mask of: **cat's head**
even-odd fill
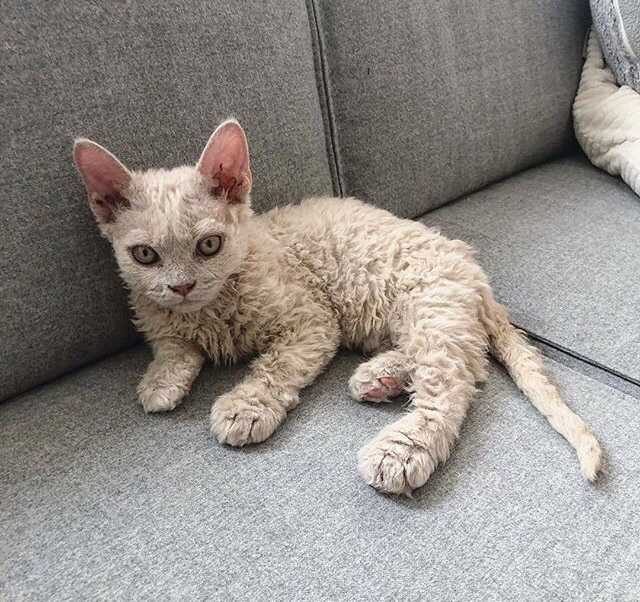
[[[248,145],[244,131],[234,119],[221,124],[211,136],[197,164],[165,170],[129,171],[112,153],[88,139],[77,139],[74,146],[74,160],[86,187],[89,203],[103,235],[111,241],[122,277],[134,294],[141,295],[162,307],[185,313],[198,310],[214,299],[230,275],[238,271],[247,250],[247,221],[251,215],[250,196],[252,182]]]

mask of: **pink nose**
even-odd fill
[[[189,294],[189,292],[195,287],[196,281],[190,283],[173,286],[169,285],[169,287],[172,291],[177,293],[185,297]]]

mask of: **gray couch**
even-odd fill
[[[586,0],[484,0],[387,2],[383,0],[171,1],[22,3],[2,1],[1,63],[0,321],[0,600],[176,599],[265,600],[503,600],[634,600],[640,597],[640,276],[640,202],[623,184],[591,167],[577,149],[572,136],[571,107],[581,68],[583,39],[590,19]],[[452,457],[411,500],[386,497],[367,487],[355,474],[355,450],[403,410],[401,405],[367,406],[349,400],[345,383],[360,358],[345,351],[304,395],[302,404],[268,443],[239,451],[221,446],[208,436],[207,419],[211,402],[241,377],[244,366],[205,370],[187,402],[171,414],[144,416],[134,390],[151,354],[134,331],[108,245],[98,235],[70,159],[72,137],[84,134],[108,146],[132,167],[192,163],[215,125],[230,114],[239,118],[250,135],[257,210],[320,193],[355,195],[474,243],[500,299],[547,354],[549,369],[574,407],[594,429],[607,451],[607,472],[594,487],[582,479],[573,452],[495,366],[473,407]]]

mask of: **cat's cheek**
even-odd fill
[[[148,294],[151,291],[157,292],[157,274],[152,274],[150,270],[142,271],[138,265],[129,258],[128,253],[123,257],[116,256],[116,260],[118,264],[120,275],[128,289],[133,292],[142,293],[146,296],[156,296]]]
[[[125,271],[127,272],[131,271],[133,261],[131,259],[128,250],[124,248],[119,245],[114,244],[113,247],[114,255],[117,263],[121,271]]]

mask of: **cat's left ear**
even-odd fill
[[[252,184],[252,175],[250,169],[250,161],[248,144],[246,136],[240,124],[235,119],[229,119],[221,124],[211,136],[197,164],[197,170],[211,181],[211,193],[230,204],[248,203]]]

